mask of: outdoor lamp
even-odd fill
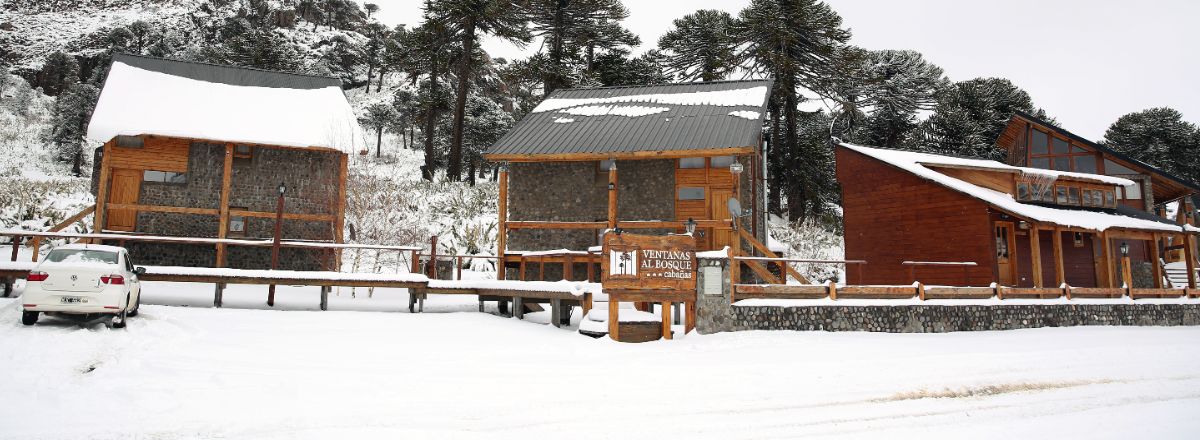
[[[693,218],[689,218],[685,224],[685,230],[688,235],[692,235],[695,232],[697,224]]]
[[[729,169],[731,173],[735,176],[740,175],[743,170],[743,165],[739,162],[735,161],[729,165]]]
[[[1122,242],[1122,243],[1119,248],[1121,253],[1123,257],[1128,257],[1129,251],[1129,246],[1127,242]]]
[[[609,182],[608,185],[608,190],[611,191],[615,189],[615,185],[611,182]]]
[[[286,186],[282,181],[278,187],[278,194],[281,196],[285,194],[286,190]]]

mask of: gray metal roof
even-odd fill
[[[329,87],[341,87],[342,83],[337,78],[272,71],[241,67],[173,60],[117,53],[113,57],[113,62],[119,62],[137,68],[201,81],[240,86],[297,89],[319,89]]]
[[[627,101],[599,103],[582,101],[577,104],[546,111],[531,112],[486,152],[489,156],[591,154],[595,155],[646,152],[754,147],[758,145],[767,98],[771,87],[771,80],[749,80],[689,83],[646,86],[568,89],[555,91],[547,100],[614,98],[638,95],[660,95],[659,99],[641,97]],[[684,97],[674,96],[664,101],[661,96],[702,92],[715,92],[752,89],[757,87],[766,87],[760,102],[750,105],[678,104]],[[639,116],[605,115],[592,116],[571,114],[567,111],[597,105],[657,107],[668,110]],[[757,112],[757,117],[752,119],[729,115],[735,111]]]

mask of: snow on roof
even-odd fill
[[[192,70],[214,77],[212,81],[177,74],[195,63],[154,59],[158,66],[168,66],[172,69],[150,70],[144,59],[118,55],[114,60],[88,127],[87,138],[104,143],[119,135],[154,135],[283,146],[328,148],[351,154],[365,148],[366,144],[354,113],[340,87],[330,83],[323,87],[295,87],[302,80],[316,77],[294,76],[298,79],[271,86],[237,85],[218,81],[228,78],[244,79],[248,77],[286,74],[207,65]],[[220,71],[221,75],[210,75],[214,71]]]
[[[604,104],[638,102],[678,105],[699,105],[736,107],[740,106],[753,107],[760,107],[764,101],[767,91],[766,85],[745,88],[728,90],[708,91],[700,91],[680,93],[635,94],[619,96],[590,98],[550,98],[543,101],[531,112],[536,113],[566,109],[572,107]]]
[[[965,158],[907,151],[879,149],[884,152],[894,152],[896,157],[903,156],[905,160],[923,165],[968,168],[1012,172],[1024,175],[1032,175],[1059,178],[1066,178],[1122,186],[1136,185],[1134,181],[1124,178],[1094,174],[1050,170],[1035,168],[1013,166],[992,160]]]
[[[904,151],[866,147],[841,142],[841,146],[879,160],[946,187],[979,199],[1003,211],[1034,221],[1098,231],[1116,228],[1179,232],[1183,228],[1179,225],[1094,211],[1055,208],[1018,202],[1009,194],[978,186],[930,169],[925,165],[967,166],[987,169],[1044,172],[1055,174],[1082,174],[1078,173],[1062,173],[1028,168],[1014,167],[990,160],[968,159]],[[1124,180],[1105,176],[1095,176],[1111,179]]]
[[[580,116],[594,116],[613,115],[631,117],[636,117],[665,112],[670,109],[666,107],[658,107],[630,105],[589,105],[583,106],[568,108],[560,112]]]

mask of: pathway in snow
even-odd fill
[[[0,438],[231,438],[235,439],[334,438],[760,438],[804,436],[962,438],[1188,438],[1200,431],[1200,328],[1063,328],[929,335],[852,333],[754,332],[684,337],[668,342],[622,344],[477,312],[424,314],[207,309],[147,305],[123,332],[44,320],[32,329],[18,324],[19,301],[0,298],[0,400],[8,403],[0,415]]]

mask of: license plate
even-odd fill
[[[66,296],[60,298],[60,303],[70,304],[87,303],[87,298],[75,297]]]

